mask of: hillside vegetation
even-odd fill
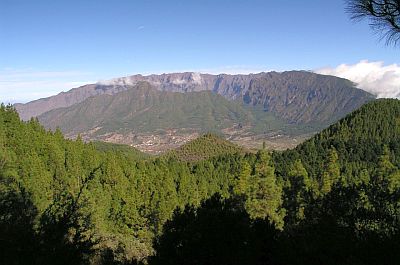
[[[400,100],[377,100],[367,104],[293,150],[271,153],[265,150],[254,153],[233,152],[224,141],[210,135],[204,136],[184,149],[182,156],[190,157],[193,150],[196,156],[205,159],[187,162],[172,156],[143,158],[130,156],[118,151],[98,151],[94,144],[86,144],[79,140],[66,140],[60,131],[48,132],[35,120],[21,122],[15,110],[9,106],[0,108],[0,240],[0,263],[5,264],[162,264],[351,264],[396,264],[400,258],[400,158]],[[219,152],[226,148],[228,153]]]
[[[133,147],[127,145],[121,144],[108,143],[108,142],[95,141],[91,143],[95,148],[98,151],[107,153],[108,152],[113,152],[121,154],[133,160],[136,159],[143,159],[151,157],[148,154],[144,153]]]
[[[315,176],[322,173],[323,165],[322,158],[328,156],[329,152],[334,149],[340,155],[338,161],[347,178],[351,178],[352,175],[358,175],[362,169],[372,169],[373,165],[377,165],[381,155],[386,147],[391,151],[397,165],[400,163],[400,141],[398,141],[400,136],[400,113],[399,100],[393,99],[380,99],[365,105],[360,108],[326,129],[322,131],[293,150],[289,150],[283,154],[284,159],[301,159],[310,173]],[[286,167],[283,163],[282,167]]]
[[[190,162],[208,159],[214,157],[231,154],[244,153],[244,149],[214,134],[209,133],[201,136],[191,141],[175,150],[167,152],[164,156],[173,158],[182,161],[186,161]]]

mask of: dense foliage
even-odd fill
[[[132,264],[139,262],[159,264],[391,264],[400,258],[397,250],[400,245],[400,102],[396,100],[377,100],[366,105],[293,150],[272,153],[262,150],[254,155],[234,152],[221,153],[204,144],[193,144],[182,156],[201,156],[202,160],[186,162],[173,156],[143,158],[118,149],[83,143],[80,139],[67,141],[59,131],[51,132],[44,130],[37,120],[22,123],[13,107],[0,106],[0,234],[0,264]],[[208,134],[198,141],[205,144],[206,139],[215,137]]]
[[[193,162],[201,160],[209,159],[213,157],[230,154],[244,153],[243,148],[228,141],[212,133],[208,133],[201,136],[194,140],[189,142],[174,150],[171,150],[162,156],[174,158],[178,160],[183,161]]]
[[[94,146],[96,150],[103,152],[112,152],[122,154],[127,157],[134,160],[141,159],[149,158],[150,156],[149,154],[142,152],[134,147],[128,145],[112,143],[108,142],[96,141],[91,142]]]
[[[82,251],[76,251],[76,259],[87,262],[105,258],[125,262],[144,259],[153,253],[152,242],[153,238],[161,233],[162,227],[166,220],[170,219],[175,209],[182,209],[187,205],[199,205],[201,201],[218,192],[228,197],[234,175],[227,171],[231,164],[237,164],[236,157],[228,157],[220,161],[203,161],[193,166],[170,157],[142,159],[136,152],[116,146],[94,143],[85,145],[81,139],[74,140],[66,140],[58,129],[54,132],[47,131],[34,119],[25,123],[20,121],[17,112],[11,107],[2,106],[0,110],[0,136],[1,152],[0,156],[1,196],[1,227],[5,230],[0,241],[13,258],[27,256],[19,254],[20,248],[14,248],[9,242],[14,240],[13,233],[18,233],[12,229],[23,230],[28,229],[33,241],[39,245],[34,248],[44,249],[58,241],[59,251],[70,253],[67,246],[86,246]],[[58,252],[51,253],[46,251],[38,255],[34,249],[30,251],[32,263],[42,263],[43,259],[63,255]],[[12,226],[19,215],[24,216],[28,214],[19,227]],[[222,167],[214,168],[219,162]],[[24,248],[20,251],[28,251]]]

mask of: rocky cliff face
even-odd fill
[[[92,96],[104,94],[112,95],[131,88],[140,82],[145,81],[149,83],[158,90],[184,93],[198,91],[209,90],[221,95],[230,100],[239,100],[251,105],[261,105],[266,111],[270,111],[292,123],[307,123],[330,122],[342,117],[349,112],[357,108],[374,97],[370,94],[354,87],[353,83],[347,80],[331,76],[326,76],[303,71],[292,71],[280,73],[274,72],[244,75],[215,75],[194,73],[188,72],[145,76],[137,75],[115,79],[100,83],[87,85],[64,92],[52,97],[41,99],[25,104],[15,104],[22,119],[26,119],[37,116],[50,110],[62,107],[68,107],[81,102]]]

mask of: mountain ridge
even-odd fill
[[[332,122],[375,97],[370,94],[357,88],[350,81],[337,77],[321,75],[304,71],[290,71],[281,73],[273,72],[244,75],[232,75],[222,74],[218,75],[204,74],[190,72],[142,76],[144,75],[135,75],[75,88],[67,92],[63,92],[55,96],[23,104],[15,104],[16,109],[24,121],[31,117],[38,116],[52,109],[63,107],[68,107],[81,102],[90,97],[103,94],[113,95],[131,88],[140,82],[147,81],[158,90],[183,93],[207,90],[223,96],[229,100],[240,100],[250,105],[257,105],[291,122],[298,123],[323,122]],[[338,115],[331,115],[335,111]]]

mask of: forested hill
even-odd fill
[[[289,150],[283,154],[284,157],[294,159],[302,159],[310,173],[317,176],[323,168],[322,162],[322,158],[327,156],[331,149],[340,154],[339,159],[343,170],[346,174],[351,175],[363,168],[370,168],[378,163],[380,155],[386,146],[390,149],[397,165],[400,165],[400,104],[399,100],[393,99],[379,99],[364,105],[360,108],[316,135],[291,151]]]
[[[347,144],[359,142],[368,142],[371,144],[381,145],[383,143],[387,143],[395,145],[400,133],[400,107],[399,100],[395,99],[378,99],[363,106],[358,109],[321,132],[311,139],[297,148],[298,149],[302,149],[314,143],[318,143],[324,146],[333,145],[337,142],[344,142]],[[367,144],[365,148],[369,147]]]
[[[60,131],[48,132],[35,120],[21,122],[16,111],[11,107],[0,106],[0,250],[0,264],[132,264],[143,263],[152,265],[161,264],[306,264],[310,265],[331,264],[353,265],[372,264],[396,264],[400,258],[400,160],[399,135],[400,100],[377,100],[367,104],[293,150],[272,153],[262,150],[254,154],[230,152],[188,163],[170,156],[144,158],[127,155],[118,148],[100,147],[77,140],[66,140]]]
[[[194,162],[207,159],[218,156],[226,155],[230,154],[243,153],[245,152],[243,148],[232,143],[216,135],[211,133],[206,134],[201,136],[196,139],[191,141],[175,150],[171,150],[162,156],[171,157],[178,160],[183,161]]]

